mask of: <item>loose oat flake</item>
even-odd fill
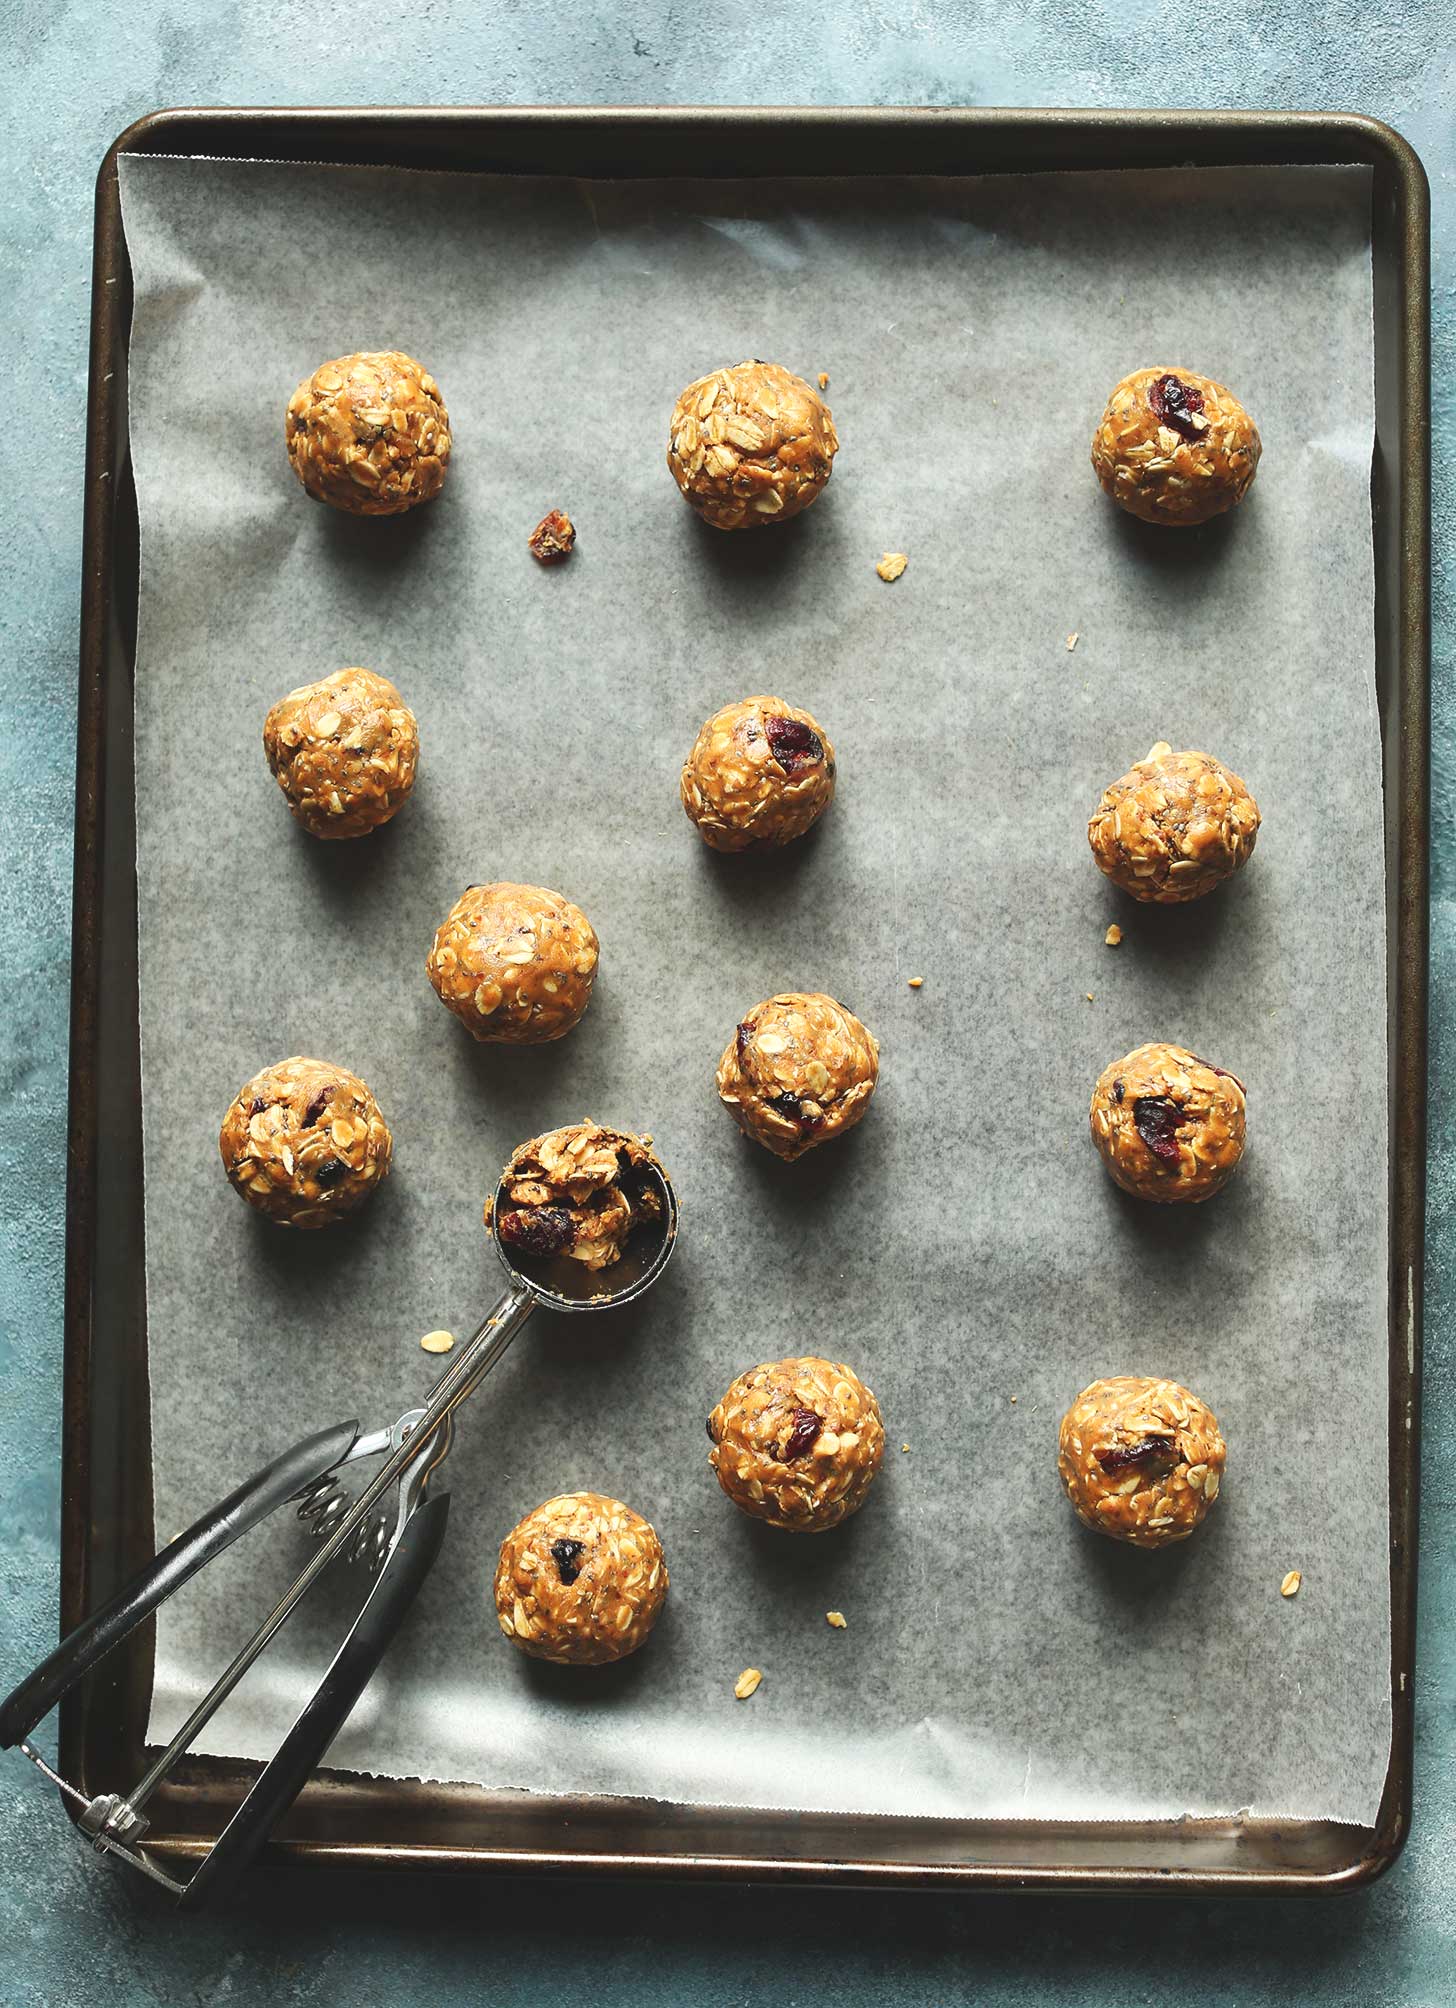
[[[1109,926],[1104,937],[1105,945],[1112,947],[1116,947],[1120,945],[1123,939],[1123,933],[1119,925],[1115,924]]]
[[[837,1629],[847,1629],[847,1620],[842,1612],[831,1610],[826,1613],[826,1621],[830,1627]]]
[[[756,1691],[763,1677],[761,1670],[755,1667],[748,1667],[738,1677],[734,1686],[735,1697],[741,1700],[748,1698]]]
[[[880,578],[888,583],[898,580],[907,568],[908,559],[905,553],[886,552],[877,564],[875,568]]]
[[[1302,1583],[1302,1576],[1299,1570],[1291,1570],[1284,1577],[1280,1586],[1280,1593],[1283,1598],[1290,1599],[1297,1595]]]
[[[1080,636],[1078,631],[1072,631],[1067,635],[1065,645],[1068,652],[1074,651],[1078,643]]]
[[[827,389],[830,380],[828,372],[822,371],[818,373],[817,379],[818,385],[821,390]]]
[[[431,1354],[443,1354],[451,1351],[455,1343],[454,1335],[447,1330],[442,1329],[429,1332],[422,1336],[419,1342],[422,1349]]]
[[[917,990],[923,986],[924,978],[919,976],[915,976],[908,979],[908,987]]]

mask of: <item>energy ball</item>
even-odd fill
[[[1134,371],[1114,388],[1092,442],[1091,459],[1102,487],[1124,510],[1145,521],[1173,527],[1202,524],[1240,501],[1253,481],[1261,453],[1260,435],[1247,412],[1228,389],[1211,379],[1183,369],[1154,367]]]
[[[828,807],[834,795],[836,765],[833,747],[813,716],[774,697],[759,694],[726,706],[702,725],[682,771],[680,789],[684,809],[705,842],[719,852],[738,852],[755,845],[783,846],[806,833]]]
[[[400,351],[358,352],[325,363],[299,385],[287,404],[285,428],[287,450],[293,469],[310,496],[348,513],[367,516],[397,515],[433,498],[443,486],[452,444],[449,420],[437,383],[421,364]]]
[[[828,407],[807,383],[775,363],[747,361],[694,381],[680,394],[672,413],[667,461],[683,496],[706,522],[722,530],[750,529],[785,520],[812,505],[828,481],[839,442]]]
[[[468,887],[437,931],[426,965],[429,979],[444,1004],[479,1041],[536,1044],[558,1039],[573,1029],[588,1007],[599,957],[598,937],[583,912],[559,893],[535,886],[499,882]]]
[[[363,835],[389,821],[405,803],[414,783],[419,758],[418,723],[393,683],[367,668],[341,669],[319,681],[291,691],[267,713],[263,735],[265,756],[297,822],[320,839],[343,839]]]
[[[1114,1182],[1136,1197],[1164,1203],[1198,1203],[1220,1191],[1236,1169],[1244,1149],[1246,1120],[1244,1087],[1237,1077],[1174,1045],[1150,1042],[1104,1070],[1093,1093],[1090,1115],[1092,1137]]]
[[[247,1203],[281,1225],[310,1229],[327,1227],[359,1206],[388,1174],[392,1151],[392,1136],[373,1094],[362,1080],[344,1068],[307,1057],[294,1057],[264,1069],[242,1088],[225,1115],[218,1140],[228,1180]]]
[[[1189,1538],[1218,1499],[1227,1451],[1214,1415],[1195,1395],[1173,1381],[1137,1376],[1099,1379],[1078,1396],[1060,1423],[1058,1469],[1071,1504],[1085,1525],[1114,1539],[1144,1548],[1158,1548]]]
[[[639,1137],[607,1128],[589,1120],[552,1131],[520,1146],[512,1156],[502,1182],[510,1206],[494,1217],[494,1194],[486,1203],[485,1224],[514,1255],[539,1258],[564,1257],[581,1262],[592,1272],[616,1264],[632,1231],[662,1216],[660,1193],[643,1174],[649,1166],[661,1172],[659,1163]]]
[[[666,1600],[669,1580],[660,1542],[650,1523],[620,1501],[592,1492],[577,1492],[551,1499],[523,1518],[502,1543],[493,1586],[500,1630],[528,1655],[561,1664],[600,1665],[624,1658],[644,1644]]]
[[[821,993],[785,993],[760,1002],[739,1024],[720,1061],[716,1078],[719,1097],[746,1134],[781,1158],[790,1160],[855,1126],[866,1113],[878,1079],[878,1043],[856,1016],[833,998]]]
[[[1199,898],[1243,867],[1253,853],[1261,820],[1259,811],[1243,780],[1211,756],[1198,750],[1174,753],[1167,742],[1159,742],[1129,772],[1105,790],[1088,826],[1089,842],[1099,868],[1127,893],[1144,902],[1177,903]]]
[[[885,1437],[881,1412],[874,1394],[848,1366],[811,1356],[758,1365],[734,1381],[708,1418],[709,1461],[725,1494],[744,1512],[787,1532],[818,1533],[833,1527],[863,1506],[882,1459]]]

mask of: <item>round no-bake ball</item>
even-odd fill
[[[785,1531],[815,1533],[831,1528],[863,1506],[882,1459],[885,1437],[881,1412],[874,1394],[848,1366],[812,1356],[758,1365],[735,1380],[708,1418],[707,1430],[713,1446],[708,1457],[724,1492],[746,1513]]]
[[[226,1173],[235,1190],[252,1206],[279,1224],[308,1229],[327,1227],[360,1205],[388,1173],[392,1149],[391,1134],[372,1092],[361,1079],[342,1067],[307,1057],[294,1057],[264,1069],[242,1088],[224,1117],[218,1141]]]
[[[671,419],[667,463],[685,499],[707,523],[724,530],[750,529],[785,520],[811,505],[828,482],[839,443],[829,408],[809,385],[778,364],[747,361],[694,381],[679,395]]]
[[[1261,819],[1257,806],[1242,779],[1208,754],[1198,751],[1175,752],[1161,741],[1125,775],[1106,789],[1088,824],[1089,842],[1099,868],[1126,892],[1145,902],[1176,903],[1200,897],[1242,868],[1253,853]]]
[[[561,1037],[576,1025],[588,1006],[599,957],[598,937],[583,912],[559,893],[535,886],[499,882],[468,887],[439,928],[426,963],[429,979],[442,1001],[480,1042],[545,1043]]]
[[[449,420],[437,383],[421,364],[400,351],[358,352],[324,363],[299,385],[288,402],[285,424],[287,452],[295,472],[310,496],[351,514],[370,516],[397,515],[433,498],[443,486],[452,444]]]
[[[1098,1380],[1080,1393],[1061,1421],[1057,1467],[1072,1506],[1085,1525],[1112,1538],[1143,1548],[1158,1548],[1189,1538],[1219,1496],[1227,1450],[1214,1415],[1197,1397],[1175,1382],[1138,1376],[1122,1376]]]
[[[1150,1042],[1104,1070],[1093,1093],[1090,1115],[1091,1133],[1113,1180],[1130,1194],[1157,1202],[1196,1203],[1211,1197],[1227,1183],[1244,1152],[1246,1119],[1244,1087],[1237,1077],[1177,1046]]]
[[[493,1585],[500,1628],[513,1643],[532,1656],[563,1664],[598,1665],[624,1658],[644,1644],[661,1610],[668,1591],[668,1575],[659,1538],[648,1522],[620,1501],[592,1492],[577,1492],[550,1499],[529,1514],[505,1537]]]
[[[878,1043],[858,1018],[843,1005],[823,993],[784,993],[756,1005],[739,1024],[720,1061],[716,1078],[719,1097],[745,1133],[779,1157],[791,1159],[853,1127],[866,1113],[878,1079]]]
[[[363,835],[389,821],[402,807],[414,784],[420,750],[416,720],[393,683],[367,668],[347,668],[289,692],[266,715],[263,736],[266,759],[297,820],[314,835],[328,840]]]
[[[748,697],[723,708],[702,726],[682,771],[680,789],[684,809],[706,843],[717,851],[738,852],[755,845],[782,846],[805,834],[829,805],[834,795],[836,764],[832,745],[812,715],[769,695]]]
[[[1213,380],[1184,369],[1155,367],[1136,370],[1115,386],[1093,439],[1091,458],[1101,486],[1125,510],[1144,521],[1171,526],[1199,525],[1241,501],[1253,480],[1261,453],[1261,440],[1252,419],[1229,390]]]

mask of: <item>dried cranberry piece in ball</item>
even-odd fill
[[[1203,394],[1194,386],[1186,384],[1174,374],[1168,373],[1154,380],[1148,391],[1149,405],[1158,421],[1176,432],[1187,442],[1196,441],[1206,430],[1206,422],[1198,423],[1204,408]]]
[[[1115,1445],[1097,1452],[1098,1461],[1104,1471],[1111,1475],[1121,1474],[1135,1468],[1150,1475],[1169,1471],[1180,1461],[1175,1438],[1163,1436],[1145,1437],[1131,1444]]]
[[[822,760],[824,753],[823,743],[816,732],[799,720],[770,714],[765,720],[765,735],[774,758],[778,764],[791,779],[804,769]]]
[[[563,1207],[543,1206],[519,1209],[502,1213],[498,1225],[499,1237],[507,1246],[523,1254],[546,1257],[564,1253],[572,1247],[576,1238],[576,1227],[569,1209]]]
[[[782,1461],[787,1463],[804,1455],[811,1448],[823,1429],[823,1416],[805,1407],[797,1407],[792,1411],[790,1432],[784,1443],[782,1451]]]
[[[1134,1120],[1138,1133],[1151,1152],[1164,1162],[1177,1162],[1179,1155],[1177,1132],[1185,1120],[1184,1112],[1178,1103],[1169,1098],[1143,1096],[1134,1102]]]
[[[586,1544],[579,1540],[560,1538],[551,1543],[550,1552],[557,1569],[559,1579],[563,1585],[569,1586],[576,1581],[581,1572],[580,1558]]]

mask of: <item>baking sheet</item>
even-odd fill
[[[1372,649],[1370,184],[1365,170],[1281,169],[850,183],[587,184],[124,157],[120,184],[137,289],[129,393],[142,542],[137,719],[149,1323],[159,1539],[292,1437],[345,1413],[376,1423],[420,1398],[435,1367],[414,1341],[434,1324],[469,1330],[498,1283],[479,1204],[515,1141],[583,1113],[652,1130],[678,1184],[685,1226],[674,1264],[646,1303],[588,1327],[539,1315],[461,1421],[447,1552],[331,1763],[509,1787],[816,1809],[1066,1818],[1237,1812],[1371,1820],[1389,1755],[1383,843]],[[823,1541],[780,1537],[737,1516],[707,1470],[702,1418],[735,1372],[800,1349],[848,1358],[880,1393],[893,1448],[867,1511]],[[630,1499],[663,1533],[674,1588],[649,1649],[587,1678],[525,1661],[498,1638],[488,1584],[500,1535],[542,1497],[584,1484]],[[666,415],[683,381],[746,353],[825,371],[844,447],[827,496],[783,534],[725,538],[691,518],[662,464]],[[1056,1420],[1087,1380],[1121,1370],[1173,1374],[1211,1401],[1231,1445],[1219,1511],[1186,1549],[1138,1556],[1082,1533],[1054,1479]],[[372,1083],[396,1132],[396,1170],[366,1214],[323,1237],[287,1237],[237,1204],[216,1164],[220,1112],[255,1067],[299,1050],[342,1060]],[[386,344],[420,353],[444,386],[458,442],[444,499],[402,523],[355,523],[305,502],[281,452],[283,401],[321,357]],[[540,1053],[473,1047],[423,977],[432,930],[465,882],[493,875],[556,885],[586,907],[603,939],[602,975],[583,1027]],[[1266,461],[1248,506],[1198,535],[1160,539],[1104,503],[1085,454],[1110,383],[1150,359],[1206,369],[1240,390],[1262,427]],[[1083,827],[1099,788],[1160,737],[1213,750],[1250,780],[1266,822],[1241,881],[1186,913],[1132,908],[1091,867]],[[392,675],[420,717],[424,772],[407,811],[367,843],[320,846],[292,826],[260,755],[261,716],[281,690],[354,661]],[[1109,1057],[1166,1035],[1235,1068],[1250,1087],[1249,1159],[1217,1203],[1179,1216],[1135,1205],[1103,1177],[1085,1134],[1090,1084]],[[714,1103],[712,1065],[745,1007],[785,986],[843,996],[882,1040],[882,1087],[861,1130],[790,1168],[749,1146]],[[717,859],[699,846],[676,804],[676,771],[703,715],[754,688],[812,708],[837,742],[841,790],[819,832],[778,859]],[[162,1612],[151,1733],[168,1734],[299,1563],[307,1537],[275,1530],[249,1541]],[[262,1757],[317,1676],[360,1583],[337,1570],[217,1719],[201,1748]],[[523,537],[552,504],[579,524],[573,564],[541,574]],[[871,569],[885,548],[911,556],[893,588]],[[766,1672],[751,1703],[731,1695],[745,1664]]]

